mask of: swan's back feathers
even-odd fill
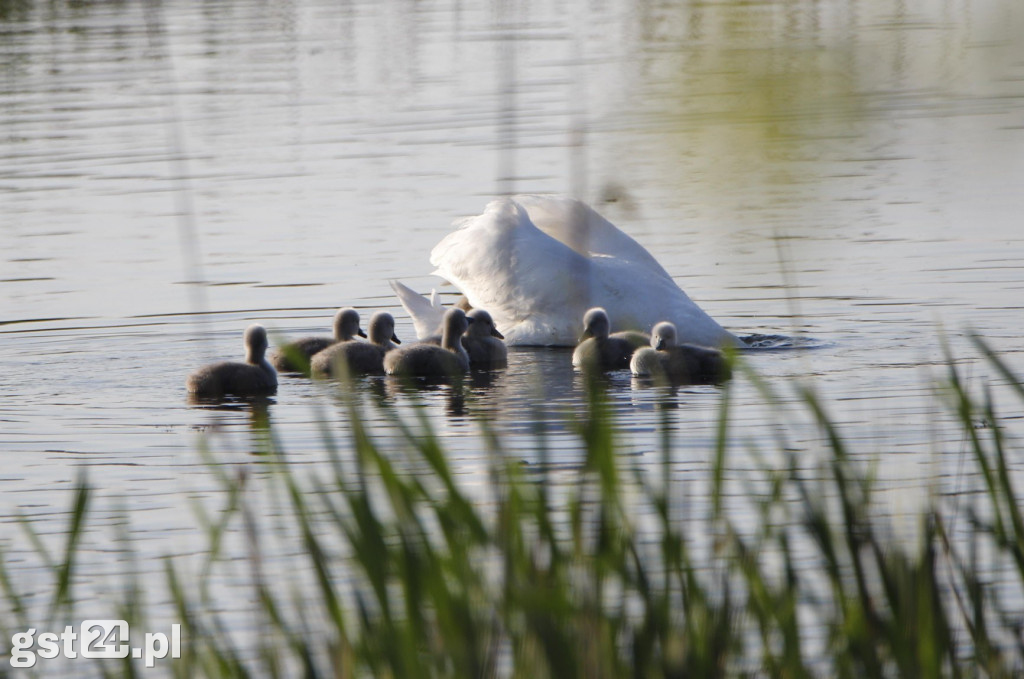
[[[560,319],[547,310],[576,309],[578,299],[590,297],[591,264],[588,259],[538,229],[529,218],[527,211],[510,199],[490,202],[482,215],[464,220],[432,250],[430,262],[437,268],[436,272],[460,289],[474,308],[486,308],[503,331],[509,344],[564,344],[565,337],[575,337],[579,315],[572,310]]]
[[[543,232],[573,249],[577,253],[586,257],[602,256],[615,258],[646,269],[671,280],[670,276],[651,254],[641,245],[582,201],[563,197],[527,195],[518,195],[513,199],[525,208],[531,221]]]
[[[578,320],[589,307],[604,306],[616,320],[616,329],[649,331],[654,323],[668,318],[677,324],[683,341],[710,346],[741,345],[740,341],[701,310],[643,247],[583,203],[567,199],[530,196],[522,198],[523,204],[507,198],[490,202],[482,215],[464,219],[432,250],[430,260],[438,275],[453,283],[475,308],[487,308],[509,345],[574,345],[578,335]]]

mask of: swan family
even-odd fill
[[[272,355],[273,365],[266,360],[267,336],[264,327],[253,324],[245,332],[246,363],[225,362],[204,367],[187,377],[188,392],[200,396],[272,394],[277,385],[276,370],[306,372],[318,377],[347,374],[383,374],[411,377],[453,378],[473,369],[501,368],[507,364],[507,346],[575,346],[572,362],[578,369],[602,371],[628,369],[635,375],[677,384],[716,383],[728,378],[728,364],[720,349],[747,346],[698,307],[647,250],[580,200],[543,196],[520,196],[491,201],[482,214],[458,221],[429,254],[434,273],[450,282],[465,296],[460,305],[445,309],[434,292],[428,299],[397,281],[390,281],[421,342],[399,347],[394,318],[384,311],[373,315],[368,336],[361,330],[358,312],[346,307],[334,315],[334,337],[308,337],[283,345]]]

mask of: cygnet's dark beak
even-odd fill
[[[390,340],[396,344],[401,344],[401,341],[394,332]]]
[[[663,338],[659,338],[654,348],[657,350],[662,350],[664,347],[664,340]]]
[[[356,335],[360,336],[358,337],[367,338],[367,335],[364,330],[360,327],[357,331]]]
[[[496,327],[492,326],[490,335],[491,334],[493,336],[503,340],[504,338],[503,334],[502,334],[498,331]]]
[[[468,324],[472,324],[474,322],[474,318],[471,316],[467,316],[465,317]]]

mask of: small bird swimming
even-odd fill
[[[186,386],[189,393],[195,396],[205,398],[217,398],[230,395],[243,397],[269,395],[275,393],[278,384],[276,371],[265,358],[268,340],[265,328],[257,323],[248,327],[244,334],[244,342],[246,351],[245,362],[221,362],[201,367],[187,377]]]
[[[384,366],[386,374],[408,377],[453,378],[459,377],[469,370],[469,357],[461,341],[462,336],[473,321],[460,308],[451,308],[444,315],[441,346],[425,343],[421,343],[389,352],[384,359]]]
[[[508,360],[508,351],[503,341],[504,337],[497,329],[489,313],[482,309],[473,309],[467,314],[470,321],[469,328],[461,338],[461,342],[468,355],[471,368],[498,368],[507,366]]]
[[[350,308],[342,308],[335,314],[333,327],[334,337],[311,336],[299,339],[279,347],[271,356],[271,363],[278,370],[284,372],[303,372],[308,369],[310,361],[314,355],[337,343],[351,340],[357,336],[366,338],[366,333],[360,328],[360,317],[357,310]]]
[[[401,340],[395,335],[395,321],[392,315],[386,312],[377,312],[371,317],[368,342],[348,341],[334,344],[314,355],[311,362],[311,371],[316,376],[338,376],[336,369],[340,361],[344,361],[348,375],[384,374],[383,360],[385,355],[396,348],[396,344],[401,344]]]
[[[688,344],[677,344],[677,332],[674,324],[667,322],[660,322],[652,329],[651,346],[637,350],[630,361],[630,369],[633,375],[639,377],[651,377],[658,381],[666,381],[674,385],[693,384],[718,384],[731,378],[731,369],[725,356],[719,350]]]
[[[639,340],[638,333],[610,333],[611,325],[607,312],[602,308],[596,307],[588,310],[583,318],[584,330],[572,357],[572,363],[574,367],[601,372],[628,368],[636,344]]]
[[[470,309],[466,315],[470,320],[469,328],[461,338],[462,345],[468,355],[471,368],[488,369],[506,367],[507,363],[508,350],[503,341],[504,337],[497,329],[489,313],[482,309]],[[442,338],[440,334],[425,338],[422,342],[440,346]]]

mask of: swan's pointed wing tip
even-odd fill
[[[394,280],[391,285],[395,291],[402,306],[410,316],[419,339],[423,339],[437,333],[436,330],[440,328],[443,310],[435,306],[431,300],[398,281]]]

